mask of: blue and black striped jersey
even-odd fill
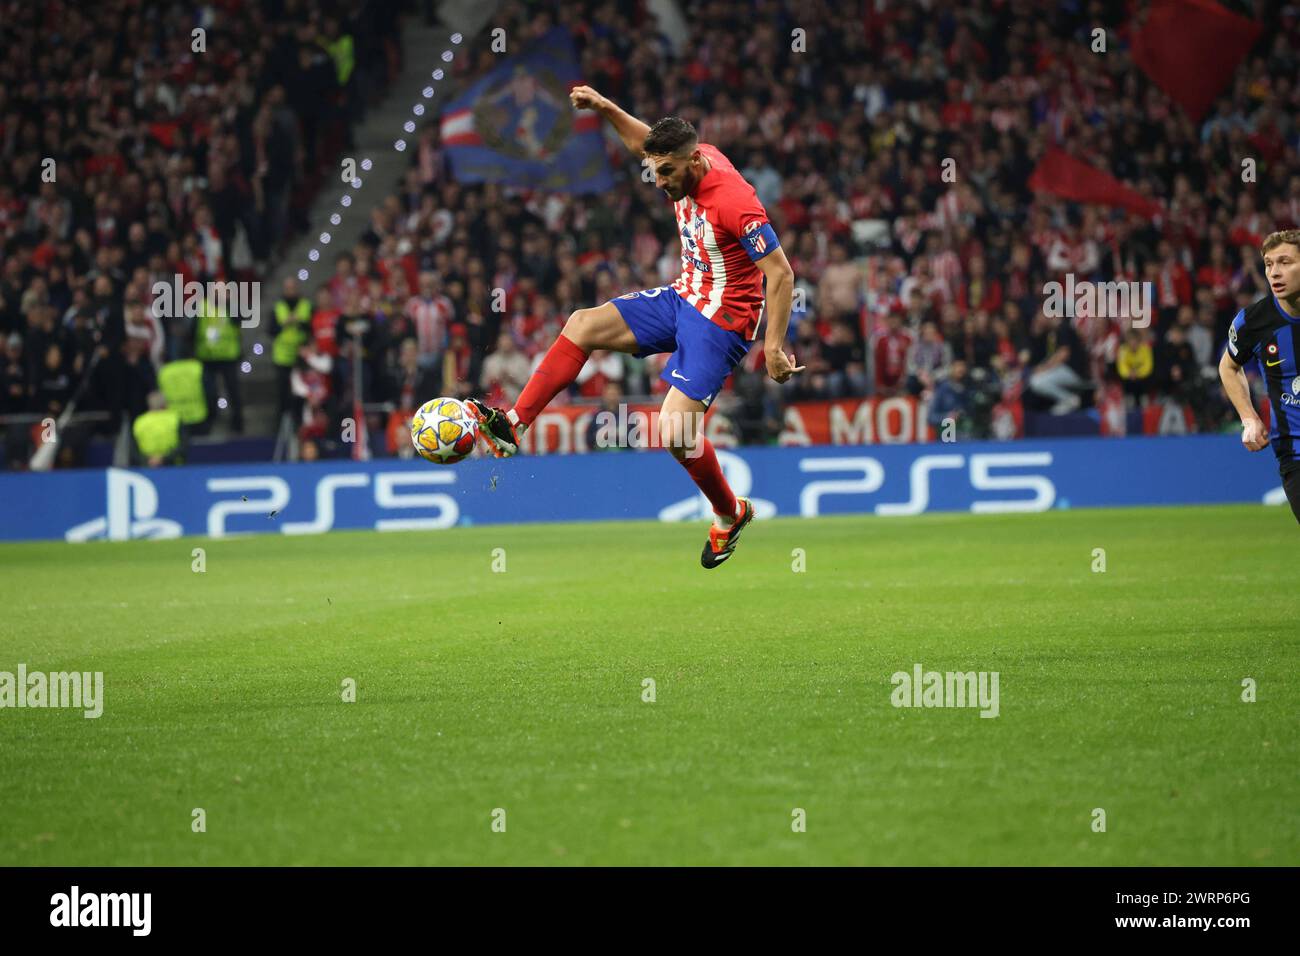
[[[1274,296],[1270,295],[1239,311],[1230,324],[1227,347],[1228,355],[1241,367],[1254,360],[1266,385],[1271,407],[1270,443],[1280,463],[1300,460],[1300,318],[1293,318],[1283,311]]]

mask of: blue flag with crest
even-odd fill
[[[447,106],[441,117],[442,141],[456,179],[464,183],[490,182],[563,192],[590,193],[608,191],[614,184],[601,133],[599,113],[573,110],[567,93],[581,81],[572,39],[566,29],[557,26],[521,53],[504,61]]]

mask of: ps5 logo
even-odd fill
[[[145,476],[121,469],[109,468],[106,472],[106,514],[70,528],[65,532],[65,539],[71,543],[100,539],[119,541],[135,538],[174,538],[182,535],[182,527],[178,521],[156,517],[159,502],[157,490],[152,481]]]
[[[1032,492],[1032,497],[972,501],[968,509],[974,513],[1032,512],[1048,510],[1056,501],[1056,489],[1050,478],[1043,474],[994,475],[993,468],[1051,466],[1051,452],[973,454],[968,457],[961,454],[931,454],[919,456],[911,462],[908,475],[909,497],[906,502],[882,502],[874,506],[875,514],[890,516],[917,515],[931,509],[931,473],[944,470],[967,470],[970,487],[976,491],[1011,491]],[[821,498],[828,495],[868,494],[880,491],[886,476],[884,466],[875,458],[868,456],[805,458],[799,462],[799,471],[817,473],[858,471],[860,478],[810,481],[801,490],[799,496],[800,515],[807,517],[822,514]]]
[[[339,472],[322,475],[314,486],[314,515],[310,520],[281,522],[275,530],[285,534],[312,534],[333,530],[336,520],[336,496],[351,489],[368,488],[373,480],[373,507],[381,513],[414,509],[434,510],[434,515],[379,518],[372,523],[375,530],[429,530],[454,526],[460,518],[459,505],[451,495],[428,490],[430,486],[454,484],[456,476],[449,472],[390,471],[371,474],[360,472]],[[179,521],[158,517],[159,493],[153,481],[144,475],[120,469],[106,470],[106,514],[69,528],[65,533],[66,541],[79,542],[100,539],[120,541],[138,538],[175,538],[187,532]],[[232,516],[255,515],[264,520],[285,511],[291,500],[290,483],[283,477],[262,474],[237,477],[208,478],[206,492],[232,496],[210,502],[203,527],[191,527],[188,531],[221,538],[237,532],[227,527]]]
[[[459,518],[459,505],[449,494],[403,492],[399,490],[411,486],[445,485],[454,483],[457,477],[451,472],[405,472],[381,472],[374,475],[374,506],[381,510],[414,509],[437,509],[438,515],[426,517],[385,518],[374,521],[374,528],[379,531],[440,529],[454,526]],[[240,493],[239,497],[218,501],[207,512],[207,534],[212,537],[223,537],[231,533],[227,528],[227,518],[236,515],[264,515],[282,512],[289,504],[291,496],[289,483],[279,476],[256,476],[208,479],[207,490],[211,492]],[[340,491],[367,487],[372,476],[363,472],[340,472],[326,475],[317,481],[315,488],[315,517],[309,521],[285,521],[280,528],[281,533],[292,535],[322,533],[334,529],[336,517],[335,498]],[[264,497],[251,497],[260,492]]]
[[[968,509],[973,513],[1035,512],[1049,510],[1056,502],[1057,490],[1051,479],[1045,474],[994,474],[994,468],[1046,468],[1053,463],[1050,451],[970,454],[929,454],[916,457],[908,469],[908,501],[875,503],[873,512],[883,516],[917,515],[931,510],[931,474],[942,470],[965,471],[970,488],[978,492],[1028,492],[1030,496],[1002,497],[972,501]],[[875,494],[885,485],[886,469],[877,458],[869,456],[802,457],[798,465],[800,472],[817,474],[857,472],[858,476],[808,481],[799,491],[799,515],[812,518],[823,513],[823,500],[826,496]],[[716,452],[726,478],[737,495],[748,496],[754,480],[749,464],[738,455],[720,450]],[[702,494],[661,508],[658,516],[661,521],[698,520],[712,515],[711,507]],[[753,498],[758,518],[771,517],[777,513],[775,502]],[[853,511],[867,510],[854,506]]]

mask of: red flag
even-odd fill
[[[1052,147],[1047,150],[1029,179],[1029,188],[1036,192],[1043,192],[1076,202],[1121,207],[1152,219],[1163,211],[1159,205],[1105,172],[1071,156],[1058,148]]]
[[[1152,0],[1146,19],[1133,33],[1131,45],[1132,60],[1145,74],[1183,108],[1192,120],[1199,122],[1217,97],[1231,81],[1234,71],[1253,46],[1262,28],[1257,22],[1229,11],[1211,0]]]

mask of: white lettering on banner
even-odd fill
[[[378,520],[374,526],[380,531],[417,530],[433,530],[453,527],[459,519],[459,506],[452,496],[442,493],[397,493],[400,487],[422,485],[442,485],[455,483],[455,475],[449,472],[433,472],[426,474],[399,473],[378,473],[375,482],[375,501],[378,507],[385,509],[424,508],[438,508],[440,513],[437,517],[385,519]]]
[[[971,506],[972,513],[996,513],[1046,511],[1055,503],[1056,490],[1052,481],[1045,475],[1015,475],[993,476],[989,473],[992,467],[1046,467],[1052,464],[1052,454],[1048,452],[971,454],[970,477],[972,488],[982,491],[1033,490],[1036,496],[1031,499],[1004,501],[975,501]]]
[[[832,444],[843,445],[874,444],[873,420],[871,403],[865,401],[858,404],[851,422],[841,406],[837,404],[830,407],[828,414],[828,424]],[[805,431],[802,439],[795,443],[805,445],[809,444]],[[804,430],[801,418],[799,424],[799,431]]]
[[[925,437],[916,433],[917,418],[912,403],[900,397],[893,397],[876,403],[876,428],[877,440],[882,444],[899,444],[920,441]],[[893,431],[888,427],[889,413],[893,410],[898,410],[900,425],[898,431]]]
[[[319,474],[315,481],[295,473],[299,498],[314,488],[315,513],[310,520],[288,522],[242,521],[242,532],[275,531],[287,534],[323,533],[334,529],[341,513],[349,526],[358,527],[361,515],[379,531],[442,529],[461,523],[461,503],[447,490],[458,481],[454,471],[402,471],[374,472],[373,508],[355,496],[335,500],[340,489],[366,489],[373,475],[356,471]],[[888,516],[920,514],[932,510],[932,472],[961,469],[969,462],[968,485],[961,487],[944,478],[946,508],[954,498],[973,513],[1038,512],[1055,506],[1058,491],[1045,470],[1053,464],[1052,452],[910,455],[905,501],[858,501],[852,510]],[[237,532],[227,530],[232,516],[272,517],[288,508],[295,488],[286,477],[263,474],[202,479],[165,484],[172,511],[183,505],[192,512],[206,507],[206,533],[217,539]],[[105,514],[67,529],[63,536],[70,541],[178,536],[186,531],[177,520],[156,517],[160,504],[159,491],[148,475],[110,468],[106,472]],[[817,516],[827,495],[870,495],[884,488],[888,472],[880,460],[871,456],[801,457],[797,469],[803,473],[849,472],[839,477],[796,482],[800,515]],[[716,450],[726,478],[737,494],[749,496],[756,480],[750,461],[735,452]],[[703,495],[693,494],[657,510],[663,522],[710,518],[711,507]],[[778,511],[775,501],[753,498],[758,517],[774,516]],[[996,473],[1002,469],[1036,469],[1028,474]],[[407,516],[387,516],[394,511],[408,511]],[[211,497],[201,500],[203,486]]]
[[[827,413],[827,418],[831,445],[880,444],[900,444],[918,442],[925,438],[918,431],[919,418],[913,403],[899,396],[875,402],[865,401],[858,403],[851,421],[841,404],[832,404]],[[802,431],[803,437],[789,443],[810,445],[801,419],[797,428],[792,428],[792,436],[798,436]],[[898,414],[898,428],[891,427],[891,411]],[[794,423],[787,421],[788,427]]]
[[[105,472],[106,495],[106,514],[70,528],[65,533],[65,541],[80,542],[101,538],[120,541],[135,538],[174,538],[182,535],[181,525],[174,520],[156,517],[159,503],[157,491],[152,481],[145,476],[121,469],[109,468]]]
[[[281,530],[286,535],[323,533],[333,528],[335,520],[334,495],[335,490],[341,488],[363,488],[369,484],[369,476],[362,473],[344,473],[328,475],[317,482],[315,492],[316,515],[314,520],[306,522],[285,522]]]
[[[421,508],[438,508],[437,516],[418,518],[378,519],[374,527],[380,531],[447,528],[456,524],[461,516],[455,499],[445,494],[399,494],[397,489],[404,486],[453,484],[457,478],[452,472],[417,474],[404,471],[375,474],[374,502],[379,509],[390,510]],[[246,514],[268,515],[284,511],[291,499],[290,485],[283,479],[273,476],[251,476],[238,478],[209,479],[207,489],[211,492],[241,492],[241,500],[217,501],[209,510],[207,521],[208,534],[213,537],[225,537],[228,516]],[[277,530],[290,535],[322,533],[333,529],[336,521],[335,494],[338,489],[368,487],[371,475],[357,472],[324,475],[315,485],[315,516],[311,521],[286,522]],[[265,492],[268,496],[252,500],[242,500],[251,492]]]
[[[290,499],[290,487],[284,479],[273,476],[249,476],[245,477],[208,479],[207,490],[214,493],[229,492],[267,492],[268,497],[251,500],[238,500],[220,501],[211,506],[207,515],[207,532],[210,537],[226,537],[225,523],[228,516],[242,514],[268,514],[273,511],[283,511]]]
[[[910,480],[911,492],[909,501],[905,503],[880,503],[874,508],[877,514],[888,516],[897,516],[921,514],[928,509],[930,498],[929,472],[936,469],[961,469],[965,463],[964,456],[957,454],[923,455],[913,461],[910,470]]]
[[[911,444],[928,441],[930,430],[926,422],[927,405],[909,396],[899,396],[885,399],[846,399],[793,404],[786,406],[776,444],[783,447],[885,445]],[[652,422],[647,437],[655,434],[653,422],[661,412],[647,404],[620,405],[616,416],[611,412],[584,410],[576,405],[542,412],[523,436],[523,450],[532,455],[579,453],[589,451],[588,430],[594,420],[598,431],[594,444],[604,447],[650,447],[655,442],[613,441],[611,431],[616,417],[620,437],[626,430],[635,433],[648,420]],[[740,444],[738,426],[723,407],[717,407],[704,418],[704,430],[716,447],[733,447]]]
[[[718,449],[716,454],[725,479],[737,496],[750,497],[757,519],[776,516],[777,508],[774,502],[749,495],[754,481],[749,463],[739,455]],[[707,497],[700,493],[666,506],[658,512],[659,521],[687,521],[713,519],[713,509]]]
[[[969,485],[977,491],[1033,491],[1035,496],[1029,499],[982,501],[973,502],[969,509],[975,513],[1031,512],[1049,510],[1056,501],[1056,488],[1047,475],[993,475],[989,472],[996,467],[1047,467],[1053,462],[1049,452],[975,454],[970,456]],[[801,459],[799,466],[801,472],[863,471],[863,478],[808,482],[800,492],[800,515],[807,517],[820,515],[820,498],[827,494],[866,494],[878,491],[884,482],[885,470],[877,459],[867,457]],[[933,470],[962,468],[966,457],[958,454],[921,456],[912,462],[909,477],[909,500],[904,503],[882,503],[875,506],[875,512],[883,516],[918,514],[928,510],[930,502],[929,473]]]
[[[812,443],[802,416],[797,406],[792,404],[786,407],[783,422],[783,429],[778,442],[783,446],[811,446]]]
[[[800,493],[800,515],[807,517],[819,515],[820,497],[825,494],[863,494],[877,491],[883,483],[885,472],[879,461],[870,457],[848,457],[844,458],[830,458],[800,459],[799,466],[800,472],[817,472],[859,470],[863,472],[862,478],[827,481],[812,481],[805,485]]]

